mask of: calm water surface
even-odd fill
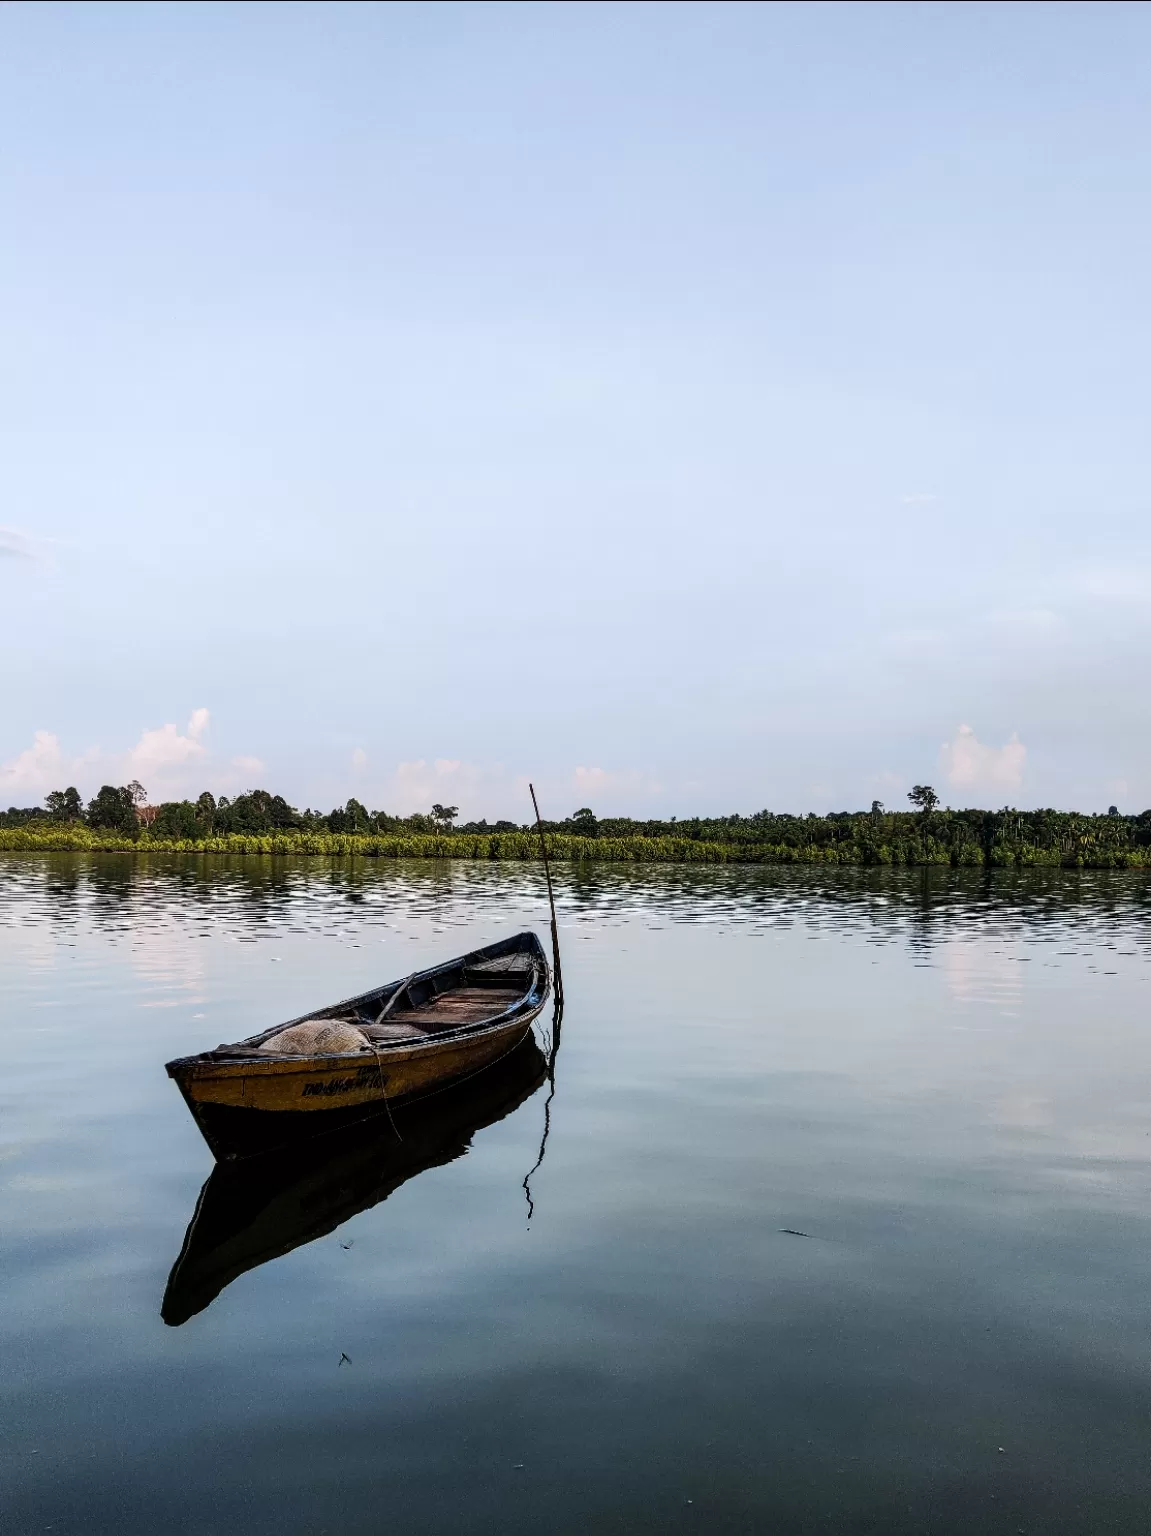
[[[0,1530],[98,1533],[791,1532],[1145,1532],[1151,1525],[1151,890],[1139,875],[994,877],[945,871],[607,870],[559,876],[566,1004],[545,1159],[536,1172],[547,1088],[527,1058],[508,1077],[359,1143],[275,1171],[261,1187],[212,1184],[172,1288],[168,1281],[212,1163],[162,1064],[530,925],[547,935],[539,873],[507,866],[10,856],[0,864],[0,1354]]]

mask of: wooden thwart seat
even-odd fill
[[[523,994],[518,987],[465,986],[456,988],[413,1008],[404,1010],[400,1017],[404,1024],[418,1025],[424,1031],[435,1032],[483,1019],[500,1010],[501,1006],[509,1006]]]

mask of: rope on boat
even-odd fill
[[[386,1087],[379,1042],[369,1036],[367,1041],[371,1046],[377,1062],[380,1091],[391,1128],[397,1138],[402,1144],[403,1138],[396,1125],[391,1109]],[[417,973],[413,972],[396,988],[387,1002],[374,1021],[373,1029],[381,1024],[406,990]]]
[[[378,1043],[368,1038],[377,1062],[380,1091],[391,1127],[398,1141],[402,1143],[403,1138],[395,1123],[386,1089],[382,1061]]]

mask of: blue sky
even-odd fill
[[[551,814],[851,808],[933,781],[950,804],[1151,805],[1151,551],[1147,275],[1151,267],[1151,8],[1143,5],[15,5],[0,8],[0,803],[33,803],[47,788],[139,776],[153,797],[265,785],[324,808],[351,795],[398,812],[450,800],[469,814],[526,816],[524,781],[534,776]]]

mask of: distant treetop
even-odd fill
[[[940,803],[938,796],[931,785],[915,785],[908,793],[908,798],[915,806],[926,814],[933,812]]]

